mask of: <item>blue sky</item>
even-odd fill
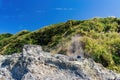
[[[0,0],[0,33],[7,33],[5,32],[14,33],[18,32],[21,30],[32,30],[30,31],[36,30],[44,26],[56,23],[63,22],[64,22],[71,19],[77,20],[88,19],[95,17],[102,17],[113,16],[120,17],[120,0]]]

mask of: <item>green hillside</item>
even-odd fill
[[[75,39],[79,41],[79,43],[80,43],[85,55],[87,55],[87,57],[89,57],[93,58],[96,62],[100,63],[104,66],[110,69],[120,72],[120,33],[120,19],[118,18],[106,17],[108,18],[95,18],[88,20],[70,20],[64,23],[55,24],[53,25],[47,26],[41,29],[37,30],[33,32],[27,31],[25,30],[13,35],[9,34],[5,35],[1,34],[0,37],[0,54],[6,55],[10,54],[17,53],[21,52],[22,50],[23,45],[28,44],[35,44],[43,46],[43,49],[46,51],[50,51],[53,53],[67,54],[70,46],[71,46],[72,37],[76,35],[80,35],[78,37],[74,37]]]
[[[5,34],[0,34],[0,41],[6,38],[8,38],[12,36],[14,34],[7,33],[3,33]]]

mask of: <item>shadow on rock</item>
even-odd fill
[[[7,59],[2,63],[1,67],[5,68],[6,67],[11,73],[13,79],[17,80],[21,80],[23,76],[27,73],[28,73],[27,64],[27,63],[23,61],[21,57],[20,57],[17,62],[14,63],[14,60],[8,59]]]
[[[70,72],[75,74],[75,75],[80,77],[83,78],[83,77],[80,73],[80,69],[76,66],[68,63],[67,65],[67,63],[62,61],[63,62],[59,61],[46,60],[46,64],[52,64],[56,66],[58,68],[60,69],[58,70],[69,70]]]

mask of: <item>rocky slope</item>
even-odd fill
[[[23,52],[19,54],[5,55],[6,56],[0,55],[0,80],[120,80],[120,74],[118,74],[112,71],[105,68],[100,64],[96,63],[91,59],[89,59],[79,56],[73,58],[68,56],[58,54],[54,54],[54,55],[50,53],[42,51],[42,49],[40,46],[30,45],[25,45],[23,49]]]

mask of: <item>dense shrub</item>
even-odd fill
[[[8,38],[12,36],[14,34],[6,33],[4,34],[0,34],[0,41],[6,38]]]

